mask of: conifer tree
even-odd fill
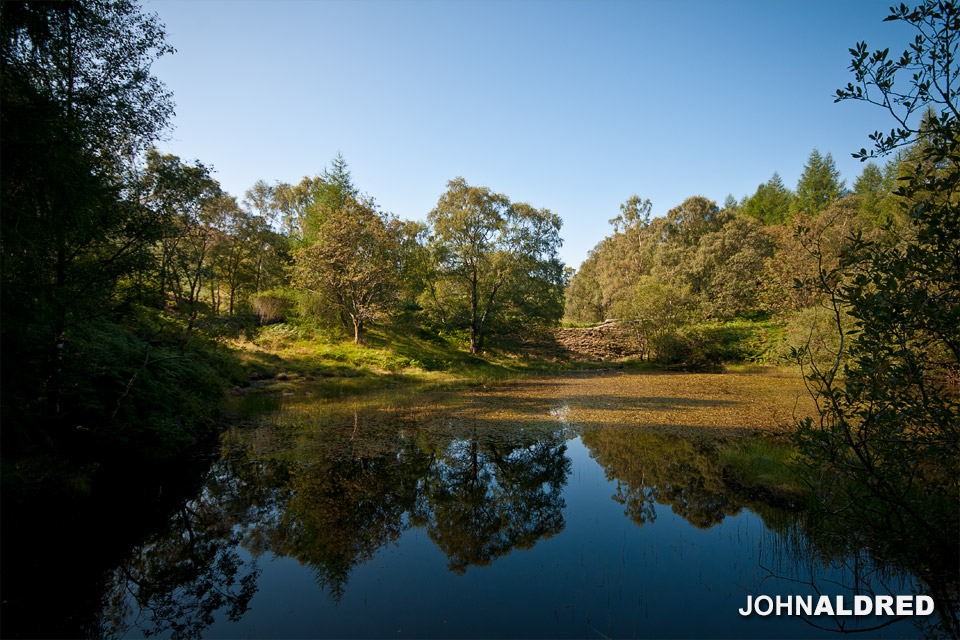
[[[779,174],[775,172],[769,181],[758,186],[757,192],[743,203],[742,211],[745,215],[756,218],[767,224],[779,224],[785,221],[794,204],[795,197],[791,191],[785,187]]]
[[[840,178],[840,174],[836,167],[831,154],[821,155],[818,149],[814,148],[809,157],[797,186],[797,205],[799,209],[814,215],[825,209],[831,202],[842,195],[844,191],[844,183]]]
[[[315,181],[311,203],[306,209],[304,216],[303,231],[305,243],[309,245],[315,241],[317,234],[328,218],[334,213],[343,210],[353,200],[359,198],[360,192],[354,184],[346,162],[339,152],[331,162],[329,168],[324,169],[319,179]]]

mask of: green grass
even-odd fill
[[[262,328],[252,341],[237,341],[232,344],[250,381],[247,390],[256,393],[299,395],[306,393],[323,398],[338,398],[398,387],[414,392],[491,385],[530,375],[541,375],[578,370],[604,370],[613,368],[634,371],[653,371],[663,369],[663,365],[635,360],[614,363],[597,361],[557,361],[502,351],[490,350],[481,355],[471,355],[456,338],[432,333],[406,321],[395,324],[371,327],[365,332],[363,345],[356,345],[347,337],[299,324],[276,324]],[[767,321],[744,320],[701,326],[732,345],[729,351],[742,351],[740,344],[768,331],[776,330],[776,325]],[[734,366],[766,368],[751,358]]]
[[[771,438],[756,438],[725,446],[721,449],[720,462],[726,481],[736,487],[775,501],[796,505],[803,503],[808,495],[808,488],[804,482],[798,454],[790,443],[781,439]]]
[[[778,345],[782,342],[785,329],[782,323],[764,318],[736,318],[729,320],[700,323],[689,327],[700,335],[707,360],[715,362],[731,362],[755,364],[765,364],[775,359],[774,354]]]
[[[397,386],[445,389],[467,386],[494,384],[529,374],[542,374],[578,368],[610,367],[601,363],[561,363],[494,352],[475,356],[443,338],[410,326],[378,326],[365,332],[363,345],[356,345],[351,341],[290,324],[278,324],[263,328],[253,341],[236,341],[232,344],[250,381],[251,390],[273,393],[302,393],[308,391],[320,397],[344,397]]]

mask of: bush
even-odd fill
[[[693,364],[696,359],[694,342],[688,334],[682,330],[674,331],[652,339],[652,347],[654,351],[656,361],[662,364],[672,365],[687,364]]]
[[[793,351],[806,347],[804,366],[812,364],[820,369],[831,367],[836,360],[840,347],[840,339],[836,327],[836,319],[831,315],[833,312],[818,306],[801,309],[788,318],[781,340],[772,345],[771,356],[773,360],[786,364],[797,364],[796,358],[792,355]],[[844,312],[841,316],[842,325],[848,332],[853,326],[851,318]],[[845,360],[845,356],[841,355],[841,367]]]
[[[180,452],[211,429],[219,401],[232,380],[239,380],[239,367],[233,358],[214,343],[194,334],[187,345],[182,344],[178,324],[152,310],[138,309],[122,324],[100,319],[77,325],[67,336],[63,370],[61,435],[79,446],[82,451],[100,456],[113,450],[151,458],[166,458]]]
[[[250,298],[250,303],[261,325],[283,322],[292,314],[297,304],[294,295],[289,292],[281,290],[275,290],[256,294]]]

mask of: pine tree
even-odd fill
[[[844,182],[840,180],[840,174],[836,167],[831,154],[821,155],[818,149],[814,148],[809,157],[797,186],[797,205],[799,209],[814,215],[825,209],[831,202],[841,196],[844,191]]]
[[[745,201],[742,208],[744,214],[758,219],[767,224],[780,224],[787,220],[788,216],[794,205],[794,194],[785,187],[779,175],[776,171],[767,183],[759,185],[755,194]]]
[[[880,221],[880,203],[885,199],[892,189],[892,185],[887,180],[882,169],[875,162],[868,162],[854,184],[854,193],[861,198],[860,208],[874,221]]]
[[[351,200],[357,199],[361,193],[353,183],[350,171],[342,154],[338,153],[336,157],[331,161],[329,168],[325,168],[318,180],[312,194],[312,203],[307,207],[304,217],[304,241],[307,245],[312,244],[324,223],[333,213],[343,210]]]

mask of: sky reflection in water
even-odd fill
[[[722,483],[712,445],[661,435],[614,429],[588,430],[576,437],[564,430],[449,438],[398,435],[373,443],[345,437],[333,449],[287,439],[265,427],[226,437],[223,458],[213,466],[203,492],[185,516],[138,551],[115,575],[113,604],[104,611],[104,631],[135,636],[154,631],[177,637],[637,637],[807,637],[827,634],[794,617],[740,617],[747,594],[853,594],[839,586],[866,577],[877,593],[911,593],[910,580],[874,571],[865,557],[856,558],[860,570],[823,563],[803,533],[800,517],[731,495]],[[872,634],[913,636],[918,632],[907,620]],[[877,625],[877,620],[845,618],[848,627]],[[836,630],[836,622],[821,616],[816,623]]]

